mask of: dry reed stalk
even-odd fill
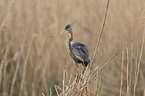
[[[35,78],[36,76],[35,75],[37,75],[37,71],[34,71],[34,75],[33,74],[34,77],[32,83],[32,91],[35,87],[35,83],[34,83],[36,79]],[[48,87],[46,79],[43,79],[44,84],[45,88],[46,93],[47,92],[49,88],[48,89],[49,85]],[[49,95],[50,96],[50,92]],[[36,70],[36,69],[35,68],[35,70]],[[51,89],[51,88],[50,87],[50,89]],[[33,94],[32,93],[32,95],[33,95]]]
[[[143,10],[140,15],[141,17],[145,11],[145,10]]]
[[[117,52],[111,59],[104,64],[103,65],[101,68],[98,69],[101,70],[109,63],[119,54]]]
[[[2,74],[1,76],[2,73],[3,65],[4,65],[4,61],[2,61],[1,63],[0,61],[1,66],[0,64],[0,85],[1,83]]]
[[[2,86],[6,86],[7,84],[6,80],[7,82],[7,70],[6,69],[8,65],[7,59],[3,60],[5,61],[3,71],[4,77],[3,78],[4,80]],[[4,87],[3,91],[2,92],[2,96],[5,92],[7,87]]]
[[[122,92],[123,82],[123,71],[124,59],[124,42],[123,45],[122,56],[122,60],[121,73],[121,78],[120,91],[120,96],[122,96]]]
[[[28,58],[30,53],[33,41],[33,40],[35,36],[34,34],[32,37],[32,39],[30,43],[26,57],[24,63],[23,72],[22,76],[22,80],[20,86],[19,96],[21,96],[21,91],[22,91],[25,78],[26,70]]]
[[[71,74],[69,79],[68,82],[69,88],[71,85],[72,74]]]
[[[57,96],[60,96],[58,90],[59,89],[59,90],[63,91],[59,86],[55,85],[54,85],[56,93],[57,93]],[[58,89],[57,89],[57,88],[58,88]]]
[[[3,82],[2,86],[8,86],[7,83],[8,85],[7,80],[8,76],[7,75],[7,71],[9,60],[8,59],[8,55],[12,45],[12,42],[14,42],[13,39],[15,38],[12,38],[9,44],[7,44],[7,45],[5,48],[4,47],[5,51],[2,61],[3,62],[2,65],[2,70],[0,71],[4,74],[2,75],[4,76],[0,77],[0,83],[2,80],[3,77]],[[2,94],[6,92],[5,91],[7,90],[7,87],[4,87],[3,92],[2,90]],[[3,73],[2,71],[3,70]]]
[[[64,92],[65,84],[65,67],[63,70],[63,83],[62,81],[63,85],[63,94],[65,91]]]
[[[43,96],[45,96],[43,92],[42,95]]]
[[[129,71],[128,73],[129,65],[129,60],[128,51],[128,47],[126,47],[127,55],[127,94],[125,95],[129,96],[129,77],[128,75]]]
[[[140,55],[139,59],[138,64],[136,72],[137,71],[136,73],[134,85],[134,96],[135,96],[135,94],[137,83],[139,73],[141,60],[142,56],[142,54],[144,46],[144,40],[145,32],[145,28],[144,31],[142,43],[140,54]]]
[[[8,53],[11,47],[13,41],[13,37],[10,42],[5,49],[6,49],[5,52],[4,56],[1,62],[0,69],[0,82],[1,82],[2,76],[2,70],[4,70],[4,74],[5,73],[7,66],[8,62],[7,59]],[[5,74],[4,76],[6,76]],[[0,83],[0,84],[1,84],[1,83]]]
[[[35,96],[36,94],[35,89],[38,89],[36,87],[35,80],[37,79],[36,76],[37,78],[37,73],[39,69],[42,69],[43,64],[38,65],[40,66],[36,66],[34,71],[32,83],[32,90],[31,88],[32,92],[32,96]],[[47,83],[46,83],[46,79],[43,79],[43,80],[46,85],[45,86],[45,87],[47,91],[46,92],[48,91]]]
[[[145,87],[144,89],[144,96],[145,96]]]
[[[94,76],[95,78],[96,73],[98,75],[99,71],[99,66],[96,67],[96,68],[92,70],[89,74],[89,79],[91,80]],[[98,72],[96,72],[96,71],[97,71]]]
[[[108,0],[106,8],[106,10],[103,23],[100,33],[98,38],[98,42],[97,42],[93,56],[91,60],[90,66],[90,68],[92,64],[96,55],[99,45],[102,34],[103,30],[105,26],[107,14],[109,5],[109,1],[111,0]]]
[[[131,88],[132,86],[132,75],[133,71],[134,57],[134,44],[133,33],[132,28],[133,30],[132,23],[132,16],[131,19],[131,60],[130,67],[130,71],[129,78],[130,76],[129,81],[129,90],[130,96],[132,96]]]
[[[144,12],[145,12],[145,10],[143,10],[140,15],[140,17],[142,17],[142,18],[139,19],[138,24],[140,25],[145,24],[145,20],[144,22],[145,18],[144,16],[143,18],[142,16]]]
[[[98,81],[99,81],[99,70],[97,70],[97,76],[96,76],[97,80],[96,80],[96,93],[98,88]],[[96,94],[97,94],[97,93]]]
[[[10,90],[10,95],[8,96],[13,96],[14,86],[16,79],[19,67],[20,61],[21,56],[24,45],[24,44],[26,40],[26,36],[25,35],[21,46],[21,48],[19,54],[18,61],[17,61],[15,73],[13,78]]]
[[[48,96],[52,96],[52,91],[50,87],[50,95]]]
[[[134,90],[133,88],[134,96],[135,96],[135,85],[137,73],[137,68],[138,70],[137,65],[137,64],[139,56],[139,52],[138,43],[137,45],[137,53],[135,54],[137,54],[135,62],[135,70],[134,74],[135,72],[134,77],[135,75],[134,79],[135,77],[134,82]]]
[[[100,90],[101,86],[101,76],[100,74],[99,81],[99,85],[97,91],[98,89],[97,96],[101,95],[100,94]]]

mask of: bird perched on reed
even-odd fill
[[[90,62],[88,51],[87,46],[85,44],[78,42],[72,42],[73,38],[73,35],[71,25],[73,24],[69,24],[67,25],[66,25],[65,29],[61,32],[56,35],[60,35],[64,33],[68,33],[69,35],[68,39],[67,40],[67,49],[69,53],[69,54],[75,62],[75,63],[78,69],[78,65],[76,64],[80,63],[84,66],[84,70]]]

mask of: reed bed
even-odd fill
[[[145,26],[145,7],[144,0],[132,0],[134,1],[126,0],[122,1],[116,0],[110,0],[105,26],[101,35],[101,38],[99,37],[101,32],[105,14],[107,1],[103,0],[90,0],[86,1],[82,0],[0,0],[0,96],[55,96],[59,95],[70,96],[84,95],[93,96],[145,96],[145,60],[144,62],[145,54],[144,46]],[[74,41],[84,42],[88,46],[90,58],[94,58],[90,67],[89,65],[84,73],[79,74],[76,69],[71,58],[69,56],[66,50],[65,43],[67,36],[65,35],[50,39],[49,37],[53,36],[63,30],[65,25],[74,22],[76,19],[77,21],[72,27],[74,37]],[[83,68],[80,64],[79,67],[80,72],[82,72]],[[97,44],[98,40],[100,44]]]

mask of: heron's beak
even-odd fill
[[[68,31],[64,30],[63,31],[57,34],[57,36],[67,32]]]

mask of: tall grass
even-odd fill
[[[84,42],[88,47],[90,56],[92,58],[100,32],[104,16],[106,5],[106,1],[100,0],[101,1],[91,0],[87,1],[81,0],[1,0],[0,3],[0,96],[42,96],[40,95],[48,96],[52,96],[61,94],[74,95],[83,95],[98,96],[102,94],[102,96],[118,96],[116,95],[125,96],[125,95],[132,96],[141,96],[145,94],[145,69],[144,71],[145,66],[144,41],[145,9],[144,0],[134,0],[130,2],[129,0],[120,1],[114,0],[110,0],[110,3],[106,22],[94,61],[91,67],[86,70],[84,74],[76,75],[78,74],[74,64],[72,60],[69,56],[66,50],[65,43],[66,37],[65,35],[55,38],[50,39],[49,37],[55,35],[59,32],[63,30],[65,25],[74,21],[77,20],[77,21],[72,27],[74,37],[74,41]],[[107,65],[103,67],[110,58],[118,52],[118,56],[114,59]],[[80,64],[79,67],[82,72],[83,68]],[[102,67],[102,71],[98,69]]]

